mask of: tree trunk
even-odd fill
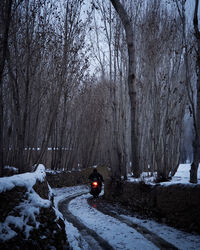
[[[2,93],[2,89],[0,86],[0,177],[3,176],[3,164],[4,166],[3,159],[3,108]]]
[[[7,50],[8,42],[8,38],[10,23],[11,10],[12,4],[12,0],[8,0],[5,2],[2,1],[0,5],[1,11],[1,22],[3,26],[1,29],[3,31],[1,35],[2,35],[2,41],[0,55],[1,56],[0,61],[0,176],[4,175],[3,174],[3,129],[3,109],[2,90],[2,83],[3,75],[5,64]],[[4,11],[6,12],[2,13],[4,9]],[[5,7],[4,5],[5,3]]]
[[[194,152],[194,159],[192,165],[191,163],[190,178],[190,182],[193,183],[197,183],[197,173],[198,167],[200,160],[200,32],[198,26],[198,10],[199,0],[196,0],[195,3],[195,9],[193,21],[194,28],[195,32],[195,36],[197,41],[197,58],[196,65],[197,79],[197,83],[196,87],[197,91],[197,101],[196,112],[197,113],[193,114],[194,119],[194,123],[195,137],[193,144]]]
[[[131,22],[128,17],[128,15],[123,6],[120,2],[119,0],[110,0],[113,6],[119,15],[124,27],[126,35],[126,39],[128,50],[129,61],[128,80],[129,94],[131,106],[131,134],[132,156],[132,169],[135,177],[139,177],[140,176],[140,172],[138,154],[138,141],[136,129],[136,99],[135,68],[135,52],[133,38],[133,30]]]
[[[4,27],[1,27],[3,31],[2,47],[0,63],[0,85],[1,87],[3,74],[5,63],[7,51],[8,41],[8,36],[10,24],[11,9],[12,5],[12,0],[7,0],[5,4],[5,6],[0,5],[3,10],[3,6],[4,7],[5,13],[4,20],[2,20]],[[2,19],[4,18],[2,17],[1,17]]]

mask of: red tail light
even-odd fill
[[[94,187],[97,187],[98,186],[98,182],[94,181],[96,182],[92,182],[92,186]]]

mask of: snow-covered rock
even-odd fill
[[[43,165],[39,165],[35,172],[16,175],[13,176],[0,178],[0,215],[1,213],[0,222],[0,249],[13,249],[13,247],[19,247],[19,249],[27,249],[32,247],[42,249],[58,248],[61,249],[68,249],[68,244],[65,231],[65,225],[62,219],[58,217],[53,204],[53,198],[51,189],[47,182],[46,177],[45,168]]]

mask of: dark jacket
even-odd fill
[[[96,179],[102,182],[104,181],[102,175],[98,173],[98,172],[94,170],[89,176],[89,180],[91,180],[91,181],[95,179]]]

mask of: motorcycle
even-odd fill
[[[99,180],[95,179],[91,182],[90,187],[90,194],[93,195],[94,198],[97,198],[101,191],[101,184]]]

